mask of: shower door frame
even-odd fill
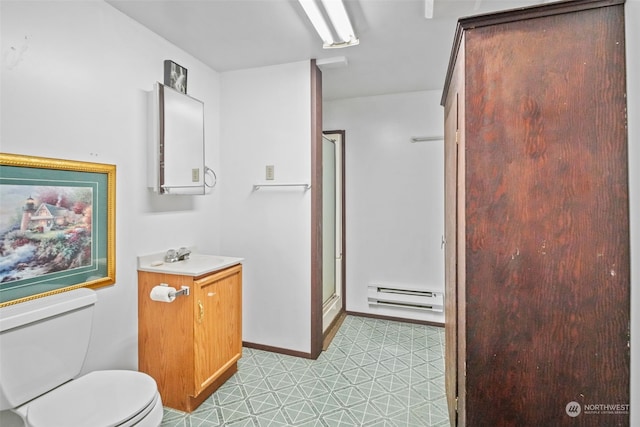
[[[336,159],[340,159],[336,163],[336,186],[340,186],[336,190],[336,209],[340,210],[336,216],[336,239],[340,239],[339,246],[336,244],[336,255],[334,258],[336,281],[336,286],[340,286],[335,292],[340,298],[338,310],[329,323],[325,325],[324,320],[325,311],[324,308],[324,294],[322,299],[323,317],[323,335],[325,335],[331,330],[332,326],[346,310],[346,250],[346,239],[345,190],[345,130],[329,130],[323,132],[323,138],[332,135],[337,135],[340,139],[340,143],[336,145]]]

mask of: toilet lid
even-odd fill
[[[109,427],[121,425],[143,410],[153,402],[157,393],[157,386],[153,378],[141,372],[120,370],[95,371],[67,383],[33,401],[29,406],[27,417],[29,424],[35,427],[54,426],[102,426]]]

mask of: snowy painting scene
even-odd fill
[[[0,283],[14,282],[39,277],[47,274],[65,271],[92,265],[92,211],[93,191],[91,187],[4,185],[0,187],[0,274]]]

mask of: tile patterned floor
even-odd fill
[[[265,426],[336,427],[370,426],[381,427],[443,427],[449,425],[444,384],[444,328],[351,316],[347,316],[329,348],[316,361],[252,349],[244,348],[238,372],[191,414],[165,408],[162,427],[201,427],[224,426],[260,427]]]

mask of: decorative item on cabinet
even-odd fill
[[[445,234],[446,388],[451,426],[628,426],[630,377],[629,331],[630,313],[630,270],[624,0],[573,0],[461,19],[458,24],[442,100],[445,111]],[[603,404],[617,409],[609,411],[591,410]]]
[[[237,371],[237,362],[242,356],[242,265],[238,264],[216,271],[198,276],[138,270],[139,370],[152,376],[156,381],[164,405],[182,411],[191,412]],[[159,299],[155,300],[150,297],[152,290],[160,284],[183,291],[182,296],[170,298],[163,302]]]
[[[204,164],[204,103],[156,81],[153,91],[149,93],[149,149],[147,186],[156,193],[163,195],[199,195],[206,194],[206,189],[215,187],[217,179],[215,172]],[[213,179],[210,183],[206,180],[208,176]]]

